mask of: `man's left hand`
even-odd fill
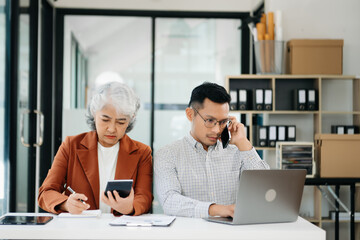
[[[231,138],[229,143],[232,144],[236,145],[239,149],[241,151],[247,151],[252,149],[252,145],[248,139],[246,137],[245,129],[244,125],[236,120],[236,117],[231,116],[230,119],[232,123],[229,127],[229,130],[231,134]]]

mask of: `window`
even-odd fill
[[[190,131],[190,126],[184,111],[189,101],[192,89],[206,81],[218,83],[220,85],[224,85],[226,75],[237,75],[241,73],[241,36],[239,28],[241,21],[238,19],[210,19],[178,18],[156,18],[155,49],[155,102],[154,153],[161,147],[182,137]]]
[[[86,108],[86,99],[87,77],[87,60],[84,53],[75,37],[72,34],[71,41],[71,95],[70,99],[71,103],[71,108],[76,109]]]
[[[4,151],[5,149],[5,91],[6,87],[5,82],[5,66],[6,32],[6,27],[5,4],[5,0],[0,0],[0,130],[0,190],[0,215],[7,212],[8,190],[8,169]]]
[[[86,123],[85,117],[87,104],[96,86],[103,83],[111,81],[119,81],[128,84],[136,93],[140,97],[141,105],[138,114],[135,127],[128,135],[134,139],[150,145],[150,133],[151,123],[150,119],[151,109],[148,108],[151,99],[151,18],[147,17],[98,16],[65,16],[64,25],[64,72],[63,83],[64,89],[63,96],[63,120],[62,137],[64,140],[66,136],[82,133],[90,130]],[[95,28],[98,34],[93,34]],[[73,121],[75,116],[78,121]]]

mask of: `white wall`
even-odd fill
[[[344,39],[343,58],[343,75],[360,75],[360,69],[359,65],[360,61],[360,1],[358,0],[298,0],[265,0],[265,12],[272,11],[281,10],[283,18],[283,32],[285,41],[297,38],[317,38]]]

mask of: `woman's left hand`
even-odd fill
[[[133,213],[134,209],[133,207],[134,195],[134,191],[132,187],[130,194],[125,198],[120,197],[117,191],[115,190],[114,190],[112,195],[110,191],[106,192],[108,197],[105,196],[104,192],[102,193],[101,198],[102,201],[118,212],[125,215]],[[113,196],[114,194],[115,198]]]

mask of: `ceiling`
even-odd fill
[[[259,6],[265,0],[180,0],[182,1],[174,0],[85,0],[48,0],[48,2],[56,8],[75,8],[96,9],[139,10],[162,11],[203,11],[226,12],[251,12]]]

